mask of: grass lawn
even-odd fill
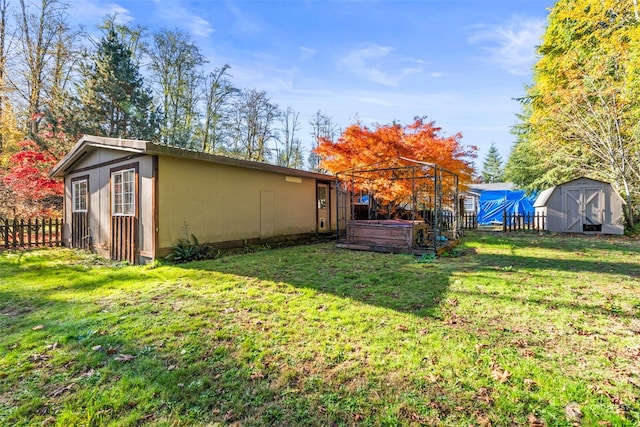
[[[330,243],[269,250],[180,265],[116,266],[84,253],[62,249],[0,254],[0,425],[48,425],[71,426],[136,425],[347,426],[351,425],[536,426],[640,426],[640,241],[620,238],[537,235],[469,234],[451,256],[436,259],[338,250]]]

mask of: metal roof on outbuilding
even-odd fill
[[[116,150],[134,154],[163,155],[190,159],[251,169],[255,169],[288,175],[323,180],[333,180],[334,176],[259,162],[206,153],[158,144],[150,141],[103,137],[90,135],[84,135],[54,167],[48,175],[52,177],[62,177],[71,170],[76,163],[90,152],[100,148]]]

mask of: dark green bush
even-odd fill
[[[188,233],[188,225],[185,223],[184,229],[185,233],[185,237],[178,240],[172,247],[172,251],[166,258],[167,260],[178,263],[181,263],[200,260],[216,258],[221,253],[208,242],[200,243],[196,236]]]

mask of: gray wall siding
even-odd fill
[[[138,206],[139,234],[138,251],[153,254],[152,194],[153,190],[152,185],[153,164],[151,156],[142,156],[83,171],[71,173],[65,177],[65,198],[64,206],[65,216],[64,239],[66,244],[70,246],[71,238],[72,200],[72,180],[77,177],[88,175],[89,179],[89,224],[91,237],[95,251],[101,255],[108,258],[110,254],[111,212],[111,202],[110,173],[111,169],[130,164],[138,163]],[[105,150],[96,150],[76,165],[73,169],[83,169],[124,157],[122,152],[116,152]]]

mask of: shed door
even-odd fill
[[[317,183],[317,233],[324,233],[330,231],[329,222],[329,185],[325,183]]]
[[[566,217],[565,215],[566,222],[565,227],[568,232],[582,232],[582,191],[581,189],[566,189],[564,194],[565,194],[564,200]]]
[[[111,173],[111,255],[111,259],[118,261],[127,261],[133,264],[138,264],[138,166],[136,164],[112,169]]]
[[[584,190],[584,203],[585,207],[584,214],[584,223],[591,225],[600,225],[604,222],[602,216],[603,210],[603,194],[601,190],[597,188],[589,188]]]
[[[72,179],[72,205],[71,232],[72,248],[91,249],[91,239],[89,223],[89,177],[88,176],[77,177]]]
[[[603,194],[600,188],[586,188],[584,189],[571,189],[565,190],[565,195],[564,199],[566,216],[566,230],[570,232],[601,231],[601,227],[603,222]]]

